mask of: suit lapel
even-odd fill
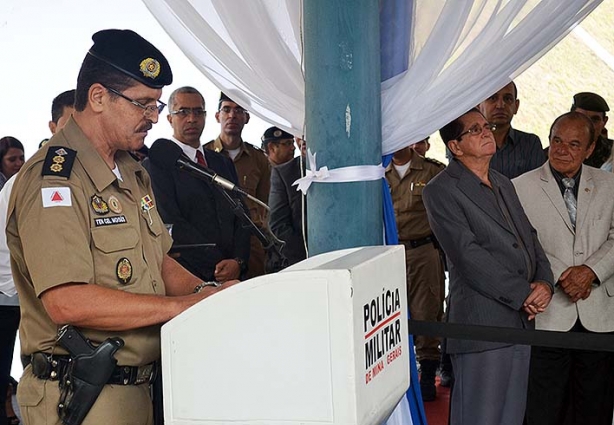
[[[456,160],[450,163],[446,170],[454,177],[458,179],[457,187],[460,189],[467,198],[482,210],[502,227],[508,231],[512,231],[503,217],[501,213],[492,203],[485,200],[482,187],[478,178]],[[463,173],[470,173],[472,175],[462,176]]]
[[[587,214],[588,211],[594,198],[594,183],[591,171],[588,167],[583,167],[578,190],[577,214],[576,223],[576,229],[580,229],[584,226]]]
[[[574,230],[570,220],[568,211],[566,207],[558,185],[550,169],[549,162],[546,162],[542,167],[540,175],[540,182],[542,189],[551,202],[566,225],[573,234]]]

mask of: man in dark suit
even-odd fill
[[[262,142],[261,148],[266,154],[272,167],[278,166],[286,163],[290,161],[294,158],[294,154],[295,148],[293,135],[275,126],[274,126],[267,129],[261,138]]]
[[[306,258],[305,241],[303,235],[303,222],[306,227],[306,199],[293,183],[300,178],[305,175],[305,161],[304,154],[286,163],[272,168],[271,173],[271,181],[269,199],[270,212],[269,217],[269,226],[274,235],[285,242],[282,253],[288,259],[288,266],[299,262]],[[302,153],[305,151],[298,145]]]
[[[549,305],[553,290],[553,278],[549,263],[533,229],[524,213],[510,180],[501,174],[489,168],[489,162],[496,150],[492,126],[477,109],[473,109],[443,127],[439,133],[453,156],[449,166],[428,183],[423,192],[424,201],[432,230],[446,254],[450,272],[448,321],[453,323],[534,329],[533,319]],[[451,424],[522,424],[525,409],[530,355],[530,347],[502,343],[447,339],[447,352],[451,354],[456,381],[452,396],[451,413]]]
[[[158,202],[159,212],[165,224],[169,225],[175,248],[179,245],[212,244],[208,247],[187,247],[177,250],[177,261],[194,274],[208,281],[215,280],[221,282],[239,278],[245,275],[250,249],[250,234],[234,214],[230,205],[218,188],[208,182],[197,179],[175,167],[164,169],[146,161],[145,166],[150,173],[153,189]],[[215,171],[222,177],[236,184],[238,180],[234,166],[230,160],[215,152],[203,149],[200,142],[200,137],[204,129],[206,115],[204,97],[193,87],[181,87],[173,92],[169,99],[169,112],[168,119],[173,129],[172,140],[160,139],[153,144],[177,144],[188,158]]]

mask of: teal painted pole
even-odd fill
[[[308,146],[317,156],[318,167],[326,166],[330,169],[358,165],[375,165],[381,163],[381,134],[379,0],[304,0],[304,44],[306,95],[306,138]],[[378,180],[365,182],[335,183],[313,183],[307,194],[308,242],[310,255],[346,248],[382,244],[383,232],[382,217],[382,182]]]

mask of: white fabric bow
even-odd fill
[[[316,157],[317,153],[313,154],[309,148],[307,153],[309,168],[306,172],[306,176],[295,181],[292,185],[297,186],[297,190],[302,191],[305,196],[312,182],[327,183],[335,183],[378,180],[384,177],[385,171],[381,163],[378,165],[371,165],[353,166],[345,167],[329,170],[327,166],[322,167],[318,169],[316,163]]]

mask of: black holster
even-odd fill
[[[88,342],[78,330],[71,326],[63,327],[58,337],[58,342],[69,351],[71,359],[67,372],[59,383],[61,392],[58,407],[58,415],[64,425],[80,425],[83,421],[111,376],[117,363],[114,354],[124,345],[124,341],[117,337],[107,339],[95,348]]]

